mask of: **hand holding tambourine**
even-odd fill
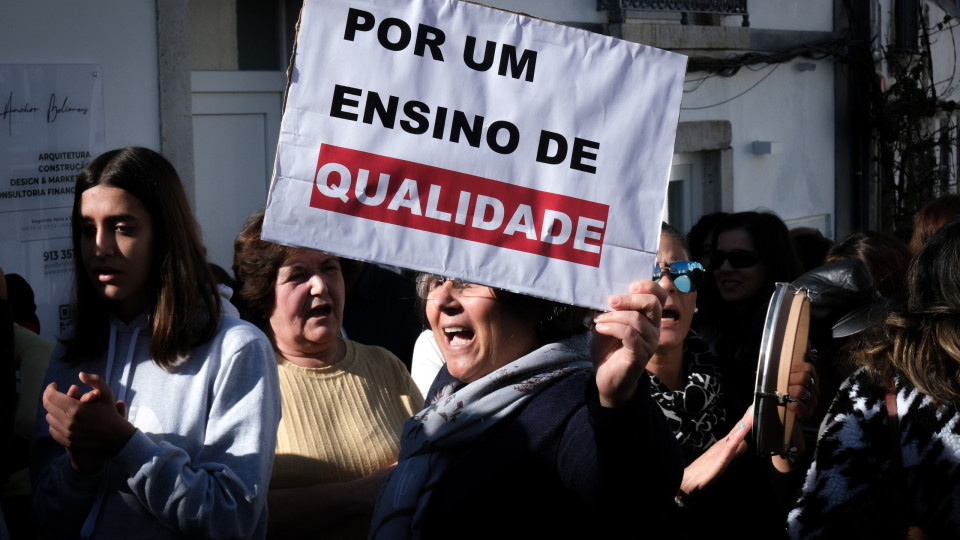
[[[820,394],[815,367],[805,359],[809,348],[810,301],[805,290],[786,283],[777,283],[767,313],[758,363],[755,394],[753,435],[760,455],[775,455],[786,458],[793,458],[798,450],[802,450],[802,436],[795,421],[810,418],[817,406]]]
[[[787,407],[793,408],[796,420],[802,422],[811,418],[819,403],[820,391],[817,379],[817,373],[814,364],[808,361],[793,361],[791,365],[788,386],[788,395],[793,397],[795,401],[788,402]]]

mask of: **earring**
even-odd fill
[[[697,308],[696,306],[694,309],[694,314],[697,314],[699,310],[698,306]]]

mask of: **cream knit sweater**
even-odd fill
[[[388,466],[396,461],[399,449],[399,438],[404,422],[423,407],[422,395],[404,365],[392,354],[383,348],[364,345],[346,340],[346,356],[341,362],[326,368],[303,368],[277,354],[282,402],[282,417],[279,427],[271,488],[288,488],[320,483],[354,480]],[[358,523],[352,520],[342,526],[340,533],[352,530],[359,537],[365,536],[369,520]],[[336,534],[324,537],[350,537],[354,534]]]

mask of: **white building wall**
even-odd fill
[[[821,229],[828,234],[833,233],[834,189],[835,106],[833,61],[800,59],[782,65],[745,67],[732,77],[713,76],[703,81],[704,73],[689,73],[680,120],[686,122],[713,120],[729,121],[732,127],[733,207],[725,210],[769,208],[788,221],[830,215]],[[160,149],[160,137],[156,2],[144,0],[90,0],[83,2],[36,0],[20,2],[0,20],[0,63],[98,63],[103,67],[107,147],[137,144]],[[793,31],[832,32],[835,0],[754,0],[749,3],[751,31]],[[608,21],[608,12],[596,10],[597,0],[479,0],[485,4],[557,21],[601,24]],[[957,48],[960,43],[960,30],[955,19],[942,31],[933,33],[933,78],[942,99],[960,100]],[[894,0],[866,0],[879,5],[881,40],[886,44],[894,37],[890,21]],[[751,152],[752,141],[777,142],[775,153],[757,156]],[[944,12],[932,1],[924,2],[928,22],[934,25],[943,19]],[[726,26],[740,26],[742,18],[738,16],[724,18]],[[814,63],[815,71],[798,71],[799,63]],[[729,51],[709,51],[720,56]]]
[[[144,0],[86,0],[80,3],[52,0],[31,0],[16,3],[16,9],[4,9],[4,16],[0,17],[0,63],[19,64],[100,64],[104,88],[106,144],[107,149],[132,145],[146,146],[156,150],[160,149],[159,93],[157,58],[157,28],[155,2]]]
[[[689,73],[680,116],[681,122],[724,120],[731,122],[732,134],[734,207],[725,210],[739,211],[766,209],[773,211],[792,226],[814,226],[830,238],[835,234],[835,118],[834,65],[831,59],[816,60],[800,57],[788,63],[742,67],[733,77],[711,76],[704,80],[706,73]],[[833,32],[834,0],[811,0],[800,2],[789,0],[749,2],[750,31]],[[774,142],[772,154],[757,155],[753,153],[753,141]],[[740,26],[742,17],[725,17],[724,25]]]
[[[737,211],[769,209],[787,221],[819,228],[825,235],[833,236],[835,196],[833,63],[828,60],[813,61],[801,58],[785,64],[745,67],[732,77],[711,76],[705,80],[706,73],[690,73],[687,77],[687,92],[683,97],[680,122],[728,120],[732,129],[734,207],[724,210]],[[754,141],[774,142],[772,154],[755,155],[752,148]],[[801,63],[816,66],[813,71],[800,71]]]
[[[833,30],[834,0],[750,0],[748,4],[750,28],[779,30],[804,31],[829,31]],[[724,25],[739,26],[742,22],[742,17],[725,17]],[[861,1],[873,1],[871,0],[857,0]]]
[[[932,79],[936,86],[938,96],[944,100],[960,101],[960,61],[958,57],[960,49],[960,22],[955,18],[943,23],[945,12],[937,6],[935,2],[929,3],[926,21],[930,25],[931,55],[933,66]],[[938,23],[944,24],[941,29],[935,28]]]
[[[681,122],[717,120],[729,121],[732,127],[733,173],[733,208],[723,208],[728,211],[770,209],[790,224],[816,226],[827,236],[833,236],[835,197],[834,69],[832,61],[800,59],[782,65],[744,67],[733,77],[725,77],[694,72],[688,74],[680,118]],[[829,32],[833,30],[834,0],[764,0],[748,2],[750,30]],[[596,10],[597,0],[481,0],[484,4],[527,13],[554,21],[607,23],[608,13]],[[754,140],[776,142],[774,154],[756,155],[751,152]],[[723,25],[740,26],[743,20],[741,16],[724,17]],[[678,51],[682,53],[726,55],[729,51]],[[814,71],[800,71],[796,66],[802,63],[815,65]]]

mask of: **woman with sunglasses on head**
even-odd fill
[[[702,283],[704,269],[700,263],[692,261],[683,234],[667,223],[663,223],[656,267],[653,278],[667,292],[658,347],[645,368],[650,380],[651,394],[662,410],[681,447],[685,466],[681,487],[666,520],[672,524],[671,537],[683,539],[702,538],[722,531],[739,534],[737,528],[728,530],[723,518],[728,509],[729,500],[740,496],[729,488],[741,482],[737,472],[731,473],[726,481],[723,476],[733,461],[743,455],[747,447],[746,437],[752,422],[752,411],[748,410],[737,424],[732,424],[744,412],[733,409],[724,391],[722,373],[716,357],[706,342],[689,328],[696,309],[697,291]]]
[[[30,455],[34,512],[43,538],[265,538],[267,525],[266,488],[269,481],[280,409],[280,393],[269,340],[252,325],[222,312],[218,288],[204,255],[199,228],[191,213],[178,175],[169,161],[150,149],[133,147],[107,152],[91,161],[77,176],[72,218],[74,273],[73,327],[58,347],[48,369]]]
[[[610,311],[594,316],[594,333],[589,333],[590,310],[462,281],[424,274],[417,281],[426,316],[445,362],[428,393],[428,406],[404,425],[399,461],[381,492],[374,513],[370,538],[436,538],[449,535],[473,538],[627,538],[651,529],[650,537],[659,537],[656,528],[672,526],[659,518],[669,508],[679,486],[682,470],[680,449],[652,397],[643,370],[657,343],[664,290],[650,281],[632,283],[627,294],[610,297]]]

